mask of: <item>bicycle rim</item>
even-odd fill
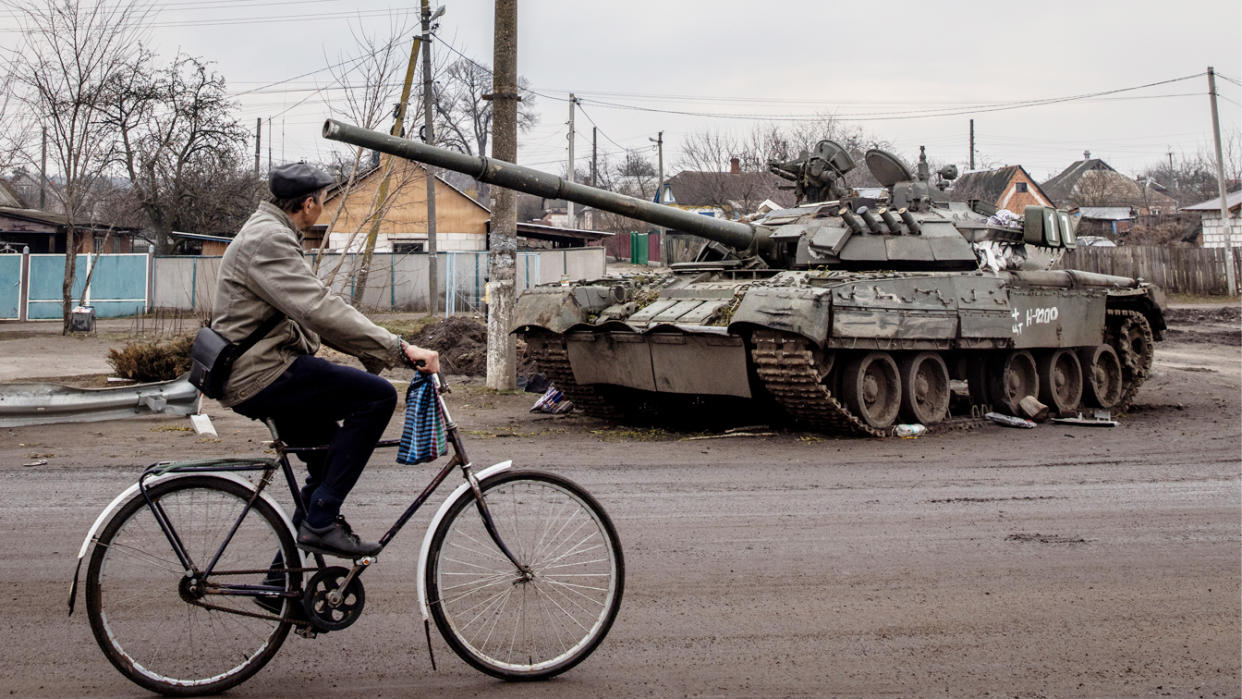
[[[541,679],[564,672],[588,656],[604,638],[617,614],[623,590],[624,566],[619,540],[607,515],[591,496],[567,479],[539,472],[517,471],[486,479],[481,485],[490,512],[505,544],[532,574],[524,577],[497,547],[487,533],[473,498],[465,497],[452,508],[433,536],[427,584],[431,612],[446,640],[458,655],[479,670],[504,679]]]
[[[186,573],[164,533],[140,494],[120,508],[105,527],[96,544],[87,576],[87,611],[95,637],[113,665],[135,683],[160,693],[186,695],[218,692],[245,680],[276,654],[291,625],[273,618],[256,618],[235,612],[267,614],[254,603],[255,597],[208,594],[197,598],[185,592]],[[251,491],[241,484],[218,477],[184,477],[156,485],[148,491],[164,512],[197,570],[205,568],[219,549],[244,508]],[[300,560],[284,523],[267,503],[260,501],[247,514],[218,560],[207,585],[260,585],[269,574],[275,553],[292,562]],[[277,573],[285,590],[300,586],[300,574]],[[224,608],[208,610],[202,603]]]

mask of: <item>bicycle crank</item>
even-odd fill
[[[365,593],[360,579],[356,576],[342,589],[342,584],[349,576],[350,570],[343,567],[328,567],[320,570],[310,578],[302,598],[302,603],[308,619],[314,628],[323,631],[333,631],[343,629],[355,622],[363,610],[365,603]]]

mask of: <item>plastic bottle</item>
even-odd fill
[[[899,424],[894,427],[894,433],[897,437],[904,438],[916,438],[926,432],[926,426],[917,423],[911,424]]]

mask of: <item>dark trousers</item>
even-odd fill
[[[235,412],[254,419],[271,418],[275,423],[280,439],[290,446],[328,446],[327,451],[299,454],[309,469],[302,495],[308,512],[296,511],[294,517],[295,526],[305,519],[311,527],[324,527],[334,521],[345,498],[357,481],[394,412],[397,398],[395,389],[388,381],[369,373],[311,356],[298,357],[277,380],[251,398],[234,407]]]

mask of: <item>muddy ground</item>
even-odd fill
[[[751,437],[618,426],[583,417],[529,414],[533,394],[486,392],[479,379],[459,379],[449,401],[476,464],[508,460],[569,475],[591,489],[615,519],[626,552],[627,586],[621,613],[608,639],[590,659],[561,678],[533,685],[505,685],[469,669],[432,633],[439,671],[432,671],[415,605],[414,559],[430,510],[418,513],[367,579],[367,611],[355,627],[310,641],[292,636],[275,660],[232,696],[355,695],[700,696],[781,695],[1239,696],[1242,579],[1242,356],[1237,305],[1175,309],[1166,341],[1157,345],[1154,373],[1116,429],[1043,425],[1032,431],[992,426],[907,440],[834,439],[767,426],[761,415],[747,416]],[[261,452],[263,427],[206,403],[220,437],[199,437],[180,418],[0,429],[0,591],[0,631],[9,641],[0,671],[0,687],[15,696],[121,696],[141,693],[112,669],[96,646],[82,611],[66,617],[66,597],[77,550],[95,514],[149,462]],[[98,337],[65,337],[0,323],[0,379],[95,375],[108,371],[99,358],[128,331],[103,323]],[[357,529],[377,537],[431,473],[377,454],[345,509]]]

